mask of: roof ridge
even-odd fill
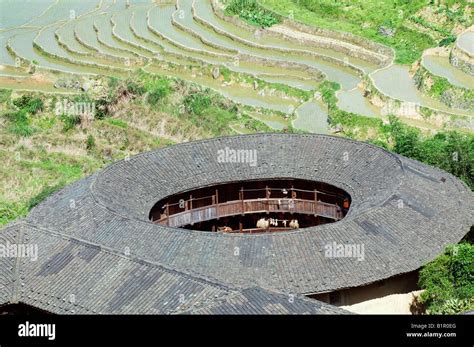
[[[20,280],[20,276],[19,278],[21,259],[17,256],[12,270],[13,274],[12,283],[9,284],[13,286],[9,297],[9,301],[3,303],[1,301],[0,304],[15,303],[19,302],[18,297],[19,286]],[[28,224],[23,217],[10,222],[5,225],[1,226],[0,232],[4,230],[11,229],[15,227],[19,227],[19,230],[16,231],[15,239],[17,243],[21,243],[23,239],[23,231],[21,227]]]
[[[14,303],[18,302],[19,297],[20,283],[20,275],[21,257],[16,256],[15,263],[13,271],[14,275],[14,280],[11,298],[11,302]],[[17,244],[21,244],[23,243],[24,235],[23,227],[27,223],[20,223],[16,224],[21,227],[19,229],[17,232]]]

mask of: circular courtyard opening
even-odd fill
[[[338,221],[344,218],[350,208],[351,198],[349,194],[340,188],[321,182],[297,179],[265,179],[224,183],[202,187],[171,195],[157,202],[150,211],[149,217],[152,222],[171,227],[213,232],[242,233],[253,233],[290,231]]]

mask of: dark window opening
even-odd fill
[[[8,304],[0,306],[0,315],[36,315],[34,316],[41,315],[47,315],[52,314],[49,312],[41,309],[22,303],[17,303],[13,304]]]

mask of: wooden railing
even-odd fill
[[[184,226],[229,216],[259,213],[281,212],[307,214],[328,218],[336,221],[342,219],[343,216],[341,208],[337,205],[319,201],[299,199],[281,198],[260,198],[256,199],[245,199],[223,202],[201,207],[187,209],[183,211],[169,215],[167,213],[163,214],[159,220],[153,222],[172,227],[180,227]]]

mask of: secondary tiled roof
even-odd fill
[[[74,310],[78,312],[190,312],[213,313],[334,312],[338,309],[297,296],[294,304],[288,305],[287,295],[317,293],[362,285],[414,270],[437,256],[447,244],[459,242],[473,223],[474,196],[469,188],[450,174],[364,143],[335,137],[318,135],[259,134],[219,138],[177,145],[146,153],[118,162],[91,176],[68,186],[36,207],[24,221],[0,232],[0,237],[14,239],[22,235],[39,244],[40,257],[37,263],[1,261],[0,284],[6,289],[0,292],[0,300],[17,299],[33,304],[45,300],[56,303],[57,311]],[[169,195],[207,185],[258,178],[299,178],[325,182],[343,189],[352,196],[351,210],[342,221],[290,232],[246,235],[214,233],[168,228],[148,221],[149,211],[157,201]],[[257,150],[257,165],[217,162],[217,151],[224,148]],[[364,245],[365,254],[363,262],[353,258],[327,258],[323,246],[333,243]],[[64,294],[75,292],[75,309],[64,301]],[[56,294],[57,299],[41,299],[44,293]]]
[[[0,258],[0,304],[19,302],[54,313],[65,314],[296,314],[348,314],[345,310],[299,295],[278,293],[260,288],[237,288],[165,267],[130,254],[119,253],[115,250],[78,239],[68,237],[52,231],[31,225],[26,222],[16,222],[1,230],[0,242],[14,244],[31,244],[38,245],[39,252],[37,261],[27,258]]]

